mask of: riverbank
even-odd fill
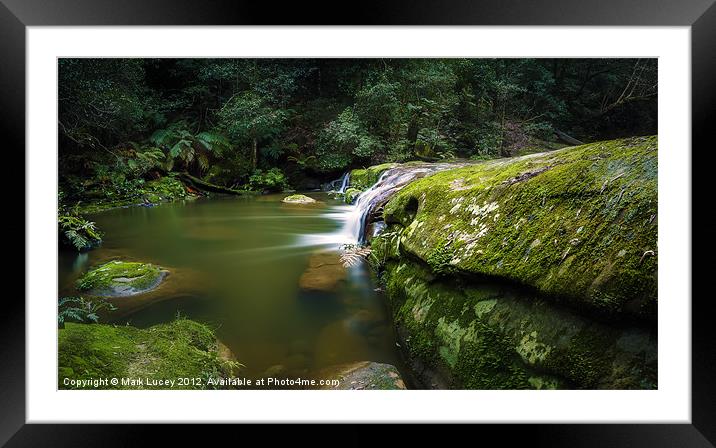
[[[240,365],[229,356],[221,355],[215,332],[204,324],[183,318],[179,318],[171,322],[141,329],[126,325],[90,324],[67,323],[59,332],[58,355],[59,371],[58,388],[63,389],[87,388],[94,389],[201,389],[212,388],[207,379],[238,374]]]

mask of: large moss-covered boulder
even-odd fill
[[[428,264],[434,275],[476,275],[503,278],[532,287],[546,296],[564,301],[593,313],[609,316],[630,315],[655,321],[657,305],[657,137],[641,137],[596,143],[510,159],[501,159],[443,172],[415,181],[396,194],[385,207],[384,216],[390,231],[399,233],[401,251]]]
[[[219,345],[212,330],[205,325],[188,319],[178,319],[170,323],[158,325],[145,329],[125,325],[85,324],[67,323],[64,328],[59,330],[58,356],[59,366],[59,389],[197,389],[216,388],[206,380],[229,375],[235,370],[238,364],[223,358],[219,351]],[[193,382],[182,384],[176,383],[179,378],[201,379]],[[106,379],[105,383],[93,384],[91,380]],[[111,382],[112,378],[118,379],[116,385]]]
[[[408,260],[391,260],[384,267],[383,276],[400,339],[415,372],[427,388],[436,382],[444,387],[466,389],[652,389],[657,387],[657,342],[655,333],[647,325],[605,324],[544,299],[534,291],[484,279],[480,281],[435,275],[427,265]]]
[[[363,191],[368,189],[378,181],[383,172],[398,165],[397,163],[384,163],[386,164],[377,165],[362,169],[355,169],[350,172],[349,181],[349,186]]]
[[[148,263],[119,261],[115,260],[101,265],[92,269],[77,280],[76,286],[78,290],[94,296],[109,297],[125,297],[144,293],[154,289],[161,283],[167,272],[158,266]]]

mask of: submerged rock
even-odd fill
[[[352,363],[339,365],[324,369],[317,373],[316,377],[323,380],[330,379],[334,379],[340,381],[339,386],[329,385],[323,386],[323,389],[344,390],[381,390],[402,389],[406,389],[403,379],[394,365],[365,361]]]
[[[155,265],[138,262],[127,262],[114,260],[99,266],[91,270],[78,279],[76,285],[78,290],[95,296],[108,297],[123,297],[136,295],[150,291],[158,287],[168,272]]]
[[[347,275],[346,269],[340,261],[340,254],[333,252],[320,252],[312,255],[309,259],[309,264],[307,269],[301,276],[299,280],[299,285],[301,289],[309,291],[334,292],[345,282]]]
[[[301,194],[296,194],[285,197],[281,202],[292,204],[314,204],[318,202],[315,199]]]

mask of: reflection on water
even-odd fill
[[[334,292],[304,292],[297,286],[311,255],[322,250],[335,250],[339,243],[350,242],[341,230],[351,209],[321,193],[309,194],[325,204],[313,206],[281,204],[282,194],[253,198],[226,198],[167,204],[151,208],[137,207],[108,211],[91,217],[105,233],[103,246],[86,254],[59,253],[59,287],[61,295],[75,294],[73,281],[89,268],[104,261],[117,258],[155,263],[170,270],[166,282],[154,292],[139,296],[113,300],[120,308],[111,315],[116,322],[145,327],[172,319],[178,314],[213,324],[220,338],[246,367],[244,375],[261,377],[266,371],[300,375],[338,363],[367,360],[398,365],[395,343],[382,297],[377,294],[365,266],[349,269],[347,281]]]

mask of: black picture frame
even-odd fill
[[[692,148],[699,147],[708,155],[707,139],[712,136],[707,122],[716,111],[716,7],[713,0],[490,0],[426,1],[400,2],[396,0],[327,6],[321,3],[290,2],[280,3],[227,0],[202,1],[190,0],[0,0],[0,124],[3,146],[21,155],[25,144],[25,62],[26,26],[179,25],[293,25],[297,24],[372,25],[476,25],[679,26],[690,27],[692,35]],[[716,349],[713,343],[711,294],[668,299],[692,301],[692,424],[555,425],[518,425],[515,431],[500,425],[482,425],[479,438],[486,442],[498,436],[501,444],[522,441],[539,446],[659,447],[707,447],[716,445]],[[155,429],[145,425],[25,425],[25,307],[16,294],[6,293],[3,302],[0,351],[0,444],[11,446],[136,446],[148,441],[147,434]],[[709,165],[692,163],[693,205],[710,203],[696,200],[707,195],[709,173],[698,173]],[[363,426],[342,430],[341,444],[361,445],[370,442],[371,437]],[[394,430],[394,436],[381,436],[381,443],[405,442],[407,436],[421,436],[422,428]],[[702,283],[709,263],[698,264],[692,254],[692,281]],[[288,431],[270,431],[272,441],[278,443],[281,438],[301,439],[295,427]],[[183,439],[201,428],[178,426],[164,432]],[[32,237],[17,218],[9,229],[16,235],[24,232],[26,241]],[[710,241],[714,238],[693,229],[693,241]],[[698,214],[704,215],[709,207],[693,208],[692,223]],[[16,166],[25,165],[24,157],[20,156]],[[700,252],[709,249],[700,243]]]

